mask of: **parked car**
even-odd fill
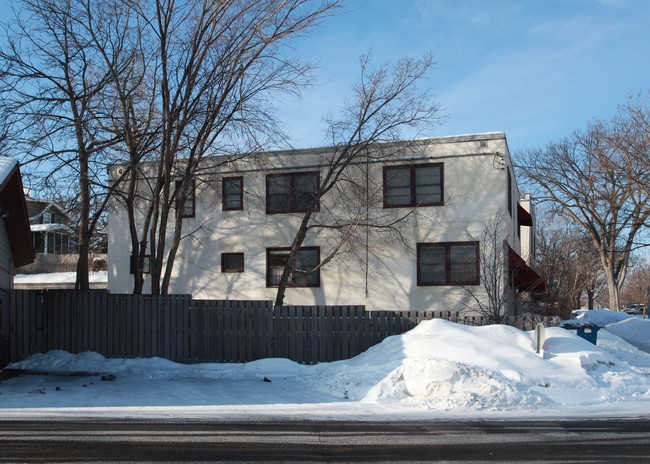
[[[633,315],[643,314],[644,306],[644,305],[637,303],[626,303],[621,309],[625,312],[629,314],[635,314]]]

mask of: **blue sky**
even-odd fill
[[[582,127],[592,118],[610,118],[627,95],[650,91],[650,1],[644,0],[457,0],[368,0],[356,3],[357,9],[343,16],[331,19],[308,39],[300,43],[297,52],[319,61],[318,79],[322,84],[306,92],[300,104],[289,105],[284,112],[296,148],[324,145],[322,117],[330,110],[335,112],[359,74],[358,56],[372,49],[377,64],[394,61],[404,54],[418,55],[431,50],[437,64],[427,84],[444,110],[445,120],[430,136],[436,136],[495,131],[505,131],[511,152],[526,148],[541,147]]]
[[[442,125],[426,136],[436,136],[495,131],[505,131],[512,152],[526,148],[541,147],[582,127],[592,118],[610,118],[627,95],[650,91],[650,0],[350,0],[353,8],[350,13],[330,19],[310,36],[297,44],[296,53],[320,63],[316,77],[319,85],[305,91],[300,102],[288,101],[280,113],[296,148],[326,145],[321,119],[330,111],[335,113],[359,75],[359,56],[372,49],[376,64],[395,62],[402,55],[419,55],[430,50],[436,59],[436,67],[426,84],[442,107],[445,118]],[[0,0],[0,15],[7,17],[9,0]]]

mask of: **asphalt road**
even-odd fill
[[[506,421],[354,422],[305,421],[301,422],[241,421],[228,422],[171,420],[167,421],[88,420],[70,421],[0,421],[0,462],[65,462],[140,461],[171,462],[212,461],[375,462],[650,462],[650,419],[631,420]]]

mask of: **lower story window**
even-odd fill
[[[143,262],[141,263],[142,267],[142,274],[150,274],[150,255],[145,255],[143,258]],[[138,258],[135,254],[131,254],[130,261],[130,274],[135,274],[138,267]]]
[[[222,272],[226,273],[229,272],[244,272],[244,253],[221,253],[221,262]]]
[[[479,285],[479,244],[475,242],[444,242],[440,243],[417,243],[417,286],[452,285]]]
[[[288,282],[288,286],[293,287],[320,287],[320,270],[313,270],[320,264],[320,254],[319,247],[304,247],[299,250],[291,265],[291,271]],[[290,248],[267,248],[267,287],[275,287],[279,285],[284,269],[289,259],[290,253]]]
[[[52,232],[33,232],[32,234],[35,253],[40,254],[67,254],[71,252],[70,240],[68,236],[63,234]]]

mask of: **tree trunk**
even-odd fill
[[[161,294],[165,295],[168,294],[172,271],[176,255],[181,241],[182,225],[182,205],[175,220],[174,235],[170,245],[170,249],[167,258],[165,270],[162,281],[161,290]]]
[[[88,253],[89,249],[87,240],[85,243],[79,243],[79,257],[77,262],[76,275],[75,290],[89,290],[88,263]]]
[[[595,293],[593,289],[587,289],[588,305],[588,310],[593,310],[594,308],[594,295]]]
[[[151,293],[155,295],[162,295],[161,284],[161,278],[163,270],[163,259],[165,252],[167,229],[167,223],[169,218],[170,208],[170,191],[171,175],[169,174],[171,167],[163,173],[164,178],[162,188],[162,197],[158,203],[157,208],[154,213],[156,219],[155,224],[152,228],[152,239],[150,242],[152,251],[150,260],[151,268],[150,276],[151,280]],[[158,240],[156,244],[155,240],[156,236]]]
[[[607,284],[608,288],[609,300],[609,309],[612,311],[619,311],[619,305],[620,307],[619,298],[619,291],[618,286],[616,280],[614,276],[614,271],[611,269],[606,269]]]
[[[303,217],[300,226],[292,244],[290,254],[279,283],[276,297],[275,306],[282,306],[284,303],[284,299],[289,278],[292,272],[291,265],[295,258],[306,237],[309,222],[319,200],[315,200]]]
[[[88,256],[90,236],[91,232],[89,228],[90,204],[90,182],[89,177],[88,154],[86,150],[81,128],[77,124],[77,135],[79,150],[79,172],[80,192],[79,196],[80,206],[80,215],[78,229],[79,255],[78,257],[75,288],[77,290],[89,290],[88,262]]]
[[[125,200],[125,204],[127,211],[128,222],[132,253],[130,263],[131,271],[134,277],[134,281],[133,294],[141,294],[143,289],[143,276],[142,267],[143,249],[146,245],[145,241],[142,242],[142,249],[138,237],[138,233],[136,225],[135,212],[135,193],[137,186],[137,172],[134,168],[128,180],[128,187],[127,196]]]

